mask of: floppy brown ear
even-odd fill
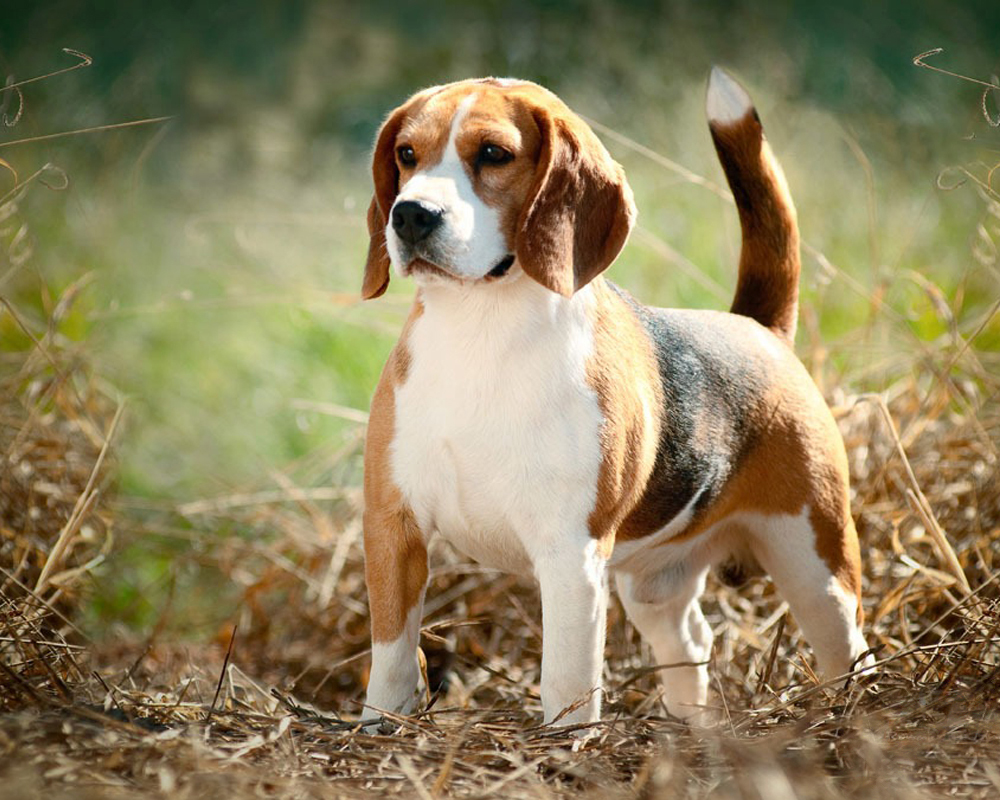
[[[624,245],[636,216],[633,197],[621,166],[615,163],[589,127],[572,115],[540,106],[533,113],[541,135],[541,146],[535,182],[519,218],[515,250],[520,265],[530,277],[553,291],[568,297],[588,283],[612,263]]]
[[[370,238],[361,294],[364,300],[373,299],[382,295],[385,291],[389,283],[390,260],[387,252],[385,230],[387,222],[375,197],[373,197],[367,213],[367,224]]]
[[[380,129],[373,155],[372,168],[374,187],[374,195],[368,210],[367,222],[370,240],[361,293],[364,300],[373,299],[384,293],[389,281],[390,261],[386,246],[385,230],[389,212],[398,192],[399,173],[395,157],[395,143],[405,115],[406,105],[393,112]]]

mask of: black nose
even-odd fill
[[[391,213],[391,219],[393,228],[399,237],[406,243],[415,244],[429,236],[432,231],[440,225],[443,215],[442,211],[416,201],[403,201],[395,204]]]

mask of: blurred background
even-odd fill
[[[362,305],[357,300],[366,241],[364,215],[370,195],[369,150],[381,118],[419,87],[472,76],[515,76],[543,83],[591,121],[630,177],[640,212],[639,227],[609,276],[651,304],[725,308],[732,294],[740,234],[703,117],[704,86],[711,64],[726,65],[749,87],[796,200],[805,247],[799,351],[830,398],[871,390],[886,391],[923,364],[944,337],[975,332],[975,350],[995,370],[1000,324],[989,312],[998,295],[998,198],[988,170],[1000,160],[1000,138],[983,113],[982,87],[914,66],[916,54],[943,47],[929,63],[987,81],[1000,67],[1000,3],[929,3],[548,2],[427,0],[418,4],[287,1],[131,3],[57,1],[29,3],[0,24],[0,68],[17,82],[78,64],[63,47],[86,53],[94,63],[5,93],[0,148],[3,205],[0,294],[18,309],[24,325],[0,313],[0,354],[29,348],[27,329],[52,331],[106,396],[126,405],[116,456],[117,501],[109,516],[117,553],[92,571],[85,625],[94,635],[164,626],[197,640],[252,605],[259,572],[240,581],[241,550],[223,568],[205,552],[230,539],[261,551],[278,535],[293,545],[263,555],[284,572],[308,571],[295,552],[326,561],[347,530],[356,541],[360,449],[369,399],[408,306],[413,287],[395,279],[385,298]],[[161,117],[161,122],[47,138],[54,134]],[[298,509],[293,523],[272,509],[282,500]],[[994,120],[1000,107],[995,96],[985,103]],[[996,402],[972,386],[975,402]],[[330,587],[307,585],[319,600]]]

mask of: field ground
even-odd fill
[[[887,407],[876,397],[838,408],[856,476],[856,511],[866,556],[864,593],[869,635],[879,659],[877,670],[833,685],[818,683],[794,622],[764,580],[736,592],[713,585],[705,609],[718,638],[713,658],[714,702],[723,720],[716,729],[698,733],[667,717],[659,704],[651,665],[616,605],[610,615],[605,716],[586,740],[538,727],[539,611],[534,590],[512,578],[469,568],[446,552],[437,552],[422,643],[437,692],[430,707],[389,736],[363,735],[347,721],[358,708],[367,666],[367,634],[358,518],[333,501],[288,488],[286,498],[229,497],[146,515],[142,534],[181,540],[193,559],[244,592],[237,622],[203,645],[173,641],[157,623],[142,640],[128,633],[94,642],[65,616],[108,546],[109,525],[121,526],[122,508],[95,499],[107,470],[101,433],[114,426],[113,407],[62,363],[61,380],[34,378],[46,400],[46,414],[29,414],[40,400],[18,397],[1,411],[7,453],[20,456],[14,480],[4,479],[5,556],[0,644],[0,769],[7,797],[33,797],[55,790],[70,797],[360,797],[378,794],[425,797],[847,798],[995,797],[1000,788],[1000,492],[995,469],[1000,415],[967,417],[945,409],[945,388],[901,388]],[[40,567],[59,546],[16,531],[62,531],[59,572]],[[206,534],[220,524],[272,531],[267,540]],[[58,499],[28,522],[15,516],[32,493]],[[24,368],[49,369],[37,357]]]

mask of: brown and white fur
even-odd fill
[[[625,175],[588,127],[549,91],[528,82],[490,79],[459,82],[419,92],[389,116],[378,135],[373,164],[375,195],[369,211],[370,247],[362,289],[366,300],[384,292],[391,267],[418,284],[410,315],[373,397],[365,456],[364,537],[373,644],[372,667],[363,720],[376,721],[382,711],[409,714],[420,696],[418,644],[430,537],[437,533],[483,565],[534,577],[540,586],[543,619],[542,700],[545,722],[582,723],[599,719],[608,579],[612,573],[627,615],[654,651],[661,673],[666,707],[677,716],[704,721],[712,633],[698,606],[709,568],[721,564],[729,576],[759,565],[771,575],[830,677],[846,673],[862,653],[859,547],[849,507],[847,466],[842,440],[824,400],[793,352],[799,271],[797,215],[747,93],[718,68],[709,80],[709,126],[739,210],[744,240],[732,312],[648,309],[602,277],[625,243],[636,213]]]

